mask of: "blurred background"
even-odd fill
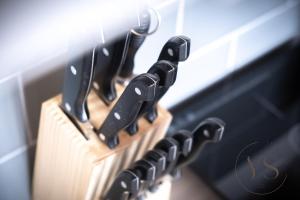
[[[108,1],[43,1],[32,0],[28,1],[3,1],[0,5],[0,132],[0,200],[31,199],[31,179],[41,103],[61,92],[64,68],[68,60],[68,37],[77,37],[82,44],[82,52],[101,39],[99,31],[105,29],[105,41],[112,40],[124,30],[136,23],[136,5],[146,3],[157,10],[161,17],[161,25],[155,34],[147,37],[136,58],[135,74],[144,73],[155,62],[164,43],[173,35],[185,35],[191,38],[191,51],[189,59],[180,65],[176,83],[162,99],[161,104],[172,112],[174,118],[168,134],[180,129],[192,129],[199,121],[212,116],[222,118],[226,123],[226,130],[222,142],[205,148],[197,161],[184,171],[183,179],[174,183],[174,199],[259,199],[279,197],[300,197],[300,193],[296,186],[300,184],[299,168],[300,146],[300,92],[299,72],[300,54],[300,0],[193,0],[125,1],[118,0]],[[258,175],[254,180],[247,179],[251,174],[248,164],[253,162]]]

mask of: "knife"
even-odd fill
[[[161,172],[165,170],[166,166],[166,159],[167,153],[163,151],[158,149],[154,149],[147,152],[143,157],[145,159],[151,162],[155,165],[156,169],[156,175],[161,173]]]
[[[208,118],[199,124],[192,132],[184,130],[178,131],[172,138],[176,140],[178,144],[178,150],[176,156],[173,161],[168,163],[166,169],[155,182],[155,184],[148,188],[152,192],[156,190],[162,177],[170,173],[174,177],[179,177],[181,173],[180,169],[195,160],[198,156],[203,147],[208,143],[212,142],[214,143],[219,142],[222,138],[225,126],[225,123],[221,120],[217,118]]]
[[[192,137],[185,133],[179,133],[175,135],[176,136],[165,138],[172,141],[172,143],[176,145],[176,154],[173,155],[172,159],[168,159],[170,160],[166,163],[166,167],[165,170],[164,170],[159,173],[157,173],[156,180],[150,185],[149,186],[149,191],[153,192],[157,191],[162,179],[166,174],[170,173],[176,164],[177,161],[180,155],[183,154],[188,155],[189,152],[190,154],[192,143]],[[155,147],[155,149],[162,149],[162,146],[158,145],[162,142],[159,142]]]
[[[119,76],[123,78],[127,78],[132,77],[133,73],[135,56],[137,52],[145,40],[147,32],[149,31],[150,23],[150,16],[149,11],[145,10],[139,14],[140,24],[139,26],[134,28],[134,31],[140,34],[141,35],[138,35],[132,32],[130,34],[130,38],[128,46],[128,49],[124,64],[121,69]]]
[[[165,152],[166,154],[166,159],[167,163],[170,162],[174,161],[176,159],[178,151],[178,146],[179,146],[178,142],[174,139],[170,137],[168,137],[161,140],[154,146],[154,150],[160,150]]]
[[[66,67],[64,75],[64,81],[62,95],[62,102],[61,106],[65,113],[67,113],[73,120],[77,120],[80,122],[84,122],[88,121],[89,117],[89,113],[87,103],[87,97],[90,90],[91,84],[93,78],[94,68],[94,49],[87,52],[73,60],[68,63],[68,67]]]
[[[172,62],[177,66],[179,61],[180,62],[185,61],[189,56],[190,52],[190,48],[191,42],[190,38],[189,38],[185,36],[174,36],[167,41],[163,47],[159,56],[158,60],[167,60]]]
[[[115,179],[112,185],[109,190],[106,194],[104,198],[106,200],[126,200],[130,199],[131,196],[137,196],[139,191],[140,191],[140,180],[138,176],[131,170],[123,170]]]
[[[157,95],[162,88],[170,87],[174,82],[174,81],[176,77],[175,71],[176,72],[174,65],[170,62],[166,61],[157,61],[147,72],[155,76],[159,79],[158,86],[156,87],[155,96],[153,100],[151,101],[144,102],[137,116],[133,121],[126,129],[126,130],[130,135],[134,135],[138,131],[138,127],[137,120],[143,115],[150,110],[151,110],[154,105],[157,101]]]
[[[198,155],[204,145],[210,142],[219,142],[222,138],[225,126],[225,123],[221,120],[217,118],[208,118],[200,123],[192,132],[184,130],[177,131],[172,137],[168,137],[161,140],[155,145],[154,149],[145,154],[142,159],[135,162],[133,166],[129,171],[133,173],[139,182],[139,187],[133,192],[127,192],[133,195],[126,195],[127,199],[143,199],[145,190],[148,190],[154,192],[158,189],[163,177],[168,174],[174,175],[179,173],[182,167],[193,161]],[[120,193],[118,194],[113,194],[116,196],[125,193],[119,190],[113,187],[122,187],[122,180],[117,178],[109,191],[111,193]],[[120,197],[116,198],[114,199],[120,199]]]
[[[104,45],[98,45],[96,49],[95,62],[95,78],[93,86],[97,94],[103,101],[107,106],[117,97],[115,85],[116,80],[115,80],[119,73],[124,63],[128,48],[128,44],[131,36],[130,31],[122,37],[111,43]]]
[[[207,143],[216,143],[220,141],[222,139],[225,127],[225,124],[221,119],[217,118],[208,118],[202,122],[192,131],[193,143],[191,150],[191,152],[186,156],[184,155],[179,157],[178,161],[176,165],[177,168],[181,168],[187,165],[196,159],[203,148]]]
[[[102,141],[107,144],[108,147],[112,149],[116,147],[119,143],[118,133],[122,129],[126,128],[136,117],[142,105],[146,101],[152,101],[155,95],[155,91],[158,83],[158,81],[156,77],[150,74],[145,73],[138,76],[131,80],[130,82],[116,103],[104,121],[100,128],[96,131]]]
[[[157,171],[155,179],[149,186],[148,188],[151,192],[155,192],[160,184],[160,179],[163,175],[170,164],[176,161],[176,159],[178,156],[179,144],[176,140],[171,137],[168,137],[161,140],[154,146],[154,150],[157,150],[163,152],[163,153],[166,158],[166,163],[165,170]]]
[[[190,40],[188,37],[184,36],[175,36],[171,38],[167,41],[167,42],[163,47],[159,56],[158,60],[164,60],[172,62],[174,67],[175,67],[175,73],[174,71],[175,76],[173,79],[173,83],[168,85],[169,86],[162,87],[158,90],[155,97],[155,101],[152,103],[153,105],[147,109],[147,113],[146,113],[145,117],[151,124],[157,117],[157,110],[156,105],[159,100],[165,95],[169,88],[173,85],[176,80],[177,73],[178,67],[178,63],[187,60],[189,56],[190,52]],[[150,68],[149,73],[155,73],[155,69],[151,69]]]

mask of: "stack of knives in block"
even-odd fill
[[[224,130],[224,124],[220,119],[212,118],[202,121],[192,132],[180,130],[171,137],[164,137],[172,118],[171,114],[166,110],[158,105],[158,101],[163,97],[176,80],[178,64],[188,59],[190,48],[190,39],[184,36],[176,36],[169,39],[163,47],[157,61],[149,69],[146,73],[134,76],[133,71],[135,54],[144,41],[150,25],[150,14],[144,11],[140,26],[134,28],[140,35],[129,31],[111,43],[101,44],[70,61],[66,69],[63,90],[62,94],[45,101],[42,106],[34,172],[33,187],[33,199],[38,200],[53,199],[57,200],[90,199],[124,200],[135,199],[155,199],[158,193],[161,199],[168,199],[170,192],[170,177],[179,175],[180,169],[195,158],[205,143],[220,141]],[[77,48],[74,42],[70,52]]]

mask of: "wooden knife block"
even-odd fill
[[[40,123],[37,145],[33,184],[33,200],[65,200],[100,199],[105,193],[120,170],[128,168],[134,161],[139,159],[161,139],[164,137],[172,118],[171,114],[165,109],[158,107],[158,117],[153,124],[148,123],[145,119],[139,119],[139,132],[133,136],[129,136],[126,132],[122,131],[119,135],[120,143],[117,148],[111,150],[104,144],[97,139],[96,134],[88,140],[84,137],[60,107],[61,99],[61,94],[47,101],[42,104]],[[91,91],[88,100],[91,122],[97,128],[100,126],[111,109],[112,105],[108,107],[103,104],[94,91]],[[170,187],[165,187],[161,195],[168,198]],[[122,93],[124,87],[118,86],[118,94]]]

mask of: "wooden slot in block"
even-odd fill
[[[133,136],[129,136],[126,132],[122,131],[119,135],[120,139],[120,143],[117,148],[111,150],[104,144],[100,142],[95,134],[87,140],[65,114],[60,108],[61,98],[61,94],[43,103],[41,113],[40,124],[37,145],[33,184],[33,200],[66,200],[99,199],[108,189],[110,185],[120,170],[128,168],[134,161],[139,159],[161,139],[165,136],[166,131],[171,121],[171,114],[163,108],[158,107],[158,117],[153,124],[148,123],[145,119],[139,119],[139,132]],[[113,105],[106,107],[92,90],[88,100],[91,122],[95,128],[100,127]],[[117,86],[119,95],[123,90],[122,86]]]

